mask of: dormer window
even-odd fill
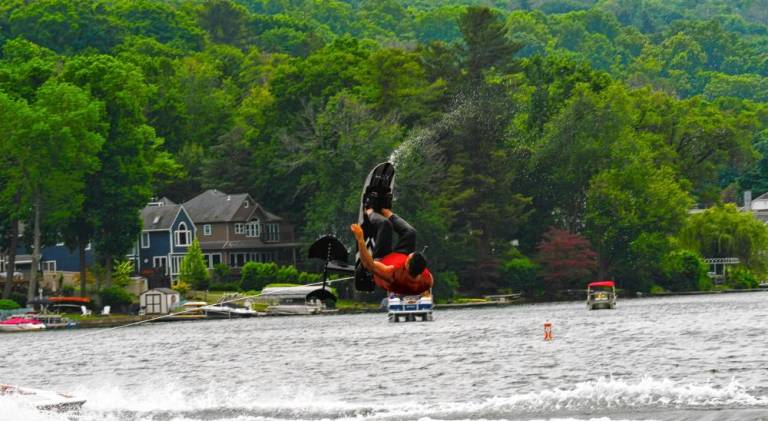
[[[153,225],[157,225],[160,221],[160,216],[156,216],[153,220]]]
[[[245,231],[246,237],[259,237],[261,233],[259,221],[258,220],[254,220],[252,221],[247,223],[245,229]]]
[[[186,224],[182,221],[178,226],[175,232],[175,240],[177,246],[188,246],[191,241],[191,233],[188,229]]]
[[[248,208],[249,206],[249,201],[247,200],[245,200],[244,205],[245,208]]]

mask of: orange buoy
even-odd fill
[[[545,322],[544,327],[544,339],[545,341],[549,341],[553,339],[552,332],[552,324],[549,322]]]

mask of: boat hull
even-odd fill
[[[78,411],[85,404],[86,400],[63,394],[56,392],[37,389],[19,387],[5,384],[0,384],[0,395],[4,396],[8,396],[18,400],[20,404],[43,411],[62,412]]]

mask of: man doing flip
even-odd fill
[[[375,232],[375,246],[372,254],[367,248],[362,227],[358,224],[352,224],[351,229],[355,236],[362,265],[372,274],[374,283],[391,293],[406,295],[418,295],[429,291],[433,285],[433,278],[427,267],[427,261],[423,254],[416,251],[416,230],[403,219],[399,217],[387,208],[381,208],[375,211],[376,205],[365,209],[366,214]],[[398,243],[393,247],[393,232],[398,235]]]

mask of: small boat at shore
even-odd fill
[[[258,312],[244,308],[233,307],[222,305],[208,305],[202,308],[207,317],[212,318],[241,318],[254,317],[258,315]]]
[[[46,328],[44,323],[36,319],[17,316],[13,316],[0,322],[0,332],[21,332],[42,330]]]
[[[42,411],[48,411],[65,412],[78,410],[84,405],[86,401],[73,396],[51,391],[20,387],[4,384],[0,384],[0,396],[9,397],[19,402],[21,405],[35,408]]]

